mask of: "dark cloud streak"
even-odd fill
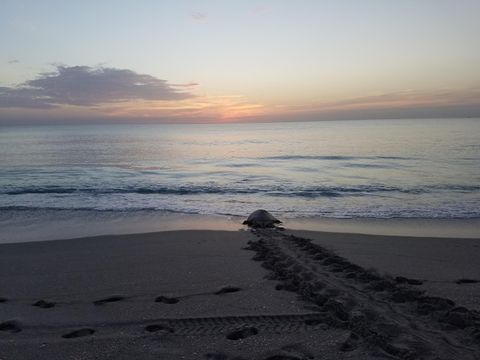
[[[44,96],[42,96],[41,92],[36,89],[26,88],[20,88],[0,87],[0,108],[16,108],[39,109],[49,109],[55,107],[53,104],[49,103],[49,99]]]
[[[171,85],[167,81],[145,74],[139,74],[131,70],[100,67],[78,66],[57,66],[55,71],[41,74],[38,78],[27,81],[15,87],[0,87],[0,107],[29,108],[47,109],[63,105],[85,106],[92,107],[106,103],[116,103],[136,100],[161,101],[181,100],[193,97],[191,93],[184,91],[180,91],[176,88],[183,86]]]

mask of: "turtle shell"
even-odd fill
[[[244,224],[256,228],[271,228],[278,224],[282,222],[276,218],[271,214],[267,210],[260,209],[251,213],[248,217],[243,223]]]

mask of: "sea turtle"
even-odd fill
[[[247,219],[242,224],[255,228],[273,228],[276,224],[283,223],[277,219],[267,211],[262,209],[260,209],[251,213]]]

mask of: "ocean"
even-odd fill
[[[151,125],[76,125],[0,127],[0,225],[4,230],[3,240],[36,224],[51,228],[60,220],[79,218],[78,228],[85,227],[89,220],[121,222],[125,219],[166,214],[190,214],[220,216],[245,216],[255,209],[264,208],[281,218],[318,218],[383,219],[398,218],[433,219],[467,219],[480,218],[480,119],[408,119],[239,124]]]

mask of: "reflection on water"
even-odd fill
[[[442,120],[334,121],[328,122],[210,125],[121,125],[14,127],[0,129],[0,221],[8,221],[14,211],[17,220],[31,211],[94,211],[97,215],[103,211],[139,212],[144,211],[244,215],[257,208],[266,208],[284,218],[319,216],[333,218],[475,218],[480,216],[480,119],[446,119]]]

